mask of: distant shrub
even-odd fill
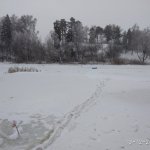
[[[11,67],[8,69],[8,73],[22,72],[39,72],[38,69],[31,67]]]
[[[144,64],[145,63],[141,63],[139,60],[131,59],[130,61],[129,59],[129,64],[140,65]]]

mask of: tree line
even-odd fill
[[[109,62],[114,63],[119,61],[119,56],[123,53],[129,52],[134,53],[138,56],[140,63],[145,63],[146,59],[150,58],[150,29],[146,28],[141,30],[137,24],[127,30],[122,30],[120,26],[112,24],[107,25],[103,28],[100,26],[93,26],[91,27],[83,26],[82,22],[72,17],[67,21],[64,19],[56,20],[53,25],[53,31],[48,31],[48,35],[44,43],[39,37],[39,31],[36,30],[37,19],[30,15],[24,15],[18,18],[15,14],[11,16],[7,15],[0,18],[0,61],[8,61],[22,63],[22,62],[31,63],[29,62],[38,63],[43,63],[41,62],[50,63],[54,62],[65,63],[71,63],[76,62],[80,63],[97,62]]]

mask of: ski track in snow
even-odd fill
[[[47,148],[57,140],[60,136],[63,131],[72,120],[76,119],[84,112],[88,109],[90,108],[97,103],[98,98],[100,95],[105,85],[105,81],[100,81],[98,86],[97,87],[97,88],[90,98],[89,98],[85,101],[79,105],[75,106],[73,110],[66,114],[64,116],[59,122],[54,129],[53,133],[49,135],[50,136],[46,138],[48,139],[44,139],[40,141],[44,141],[39,143],[36,146],[36,147],[30,145],[26,150],[30,149],[34,150],[38,150],[38,149],[42,150]]]

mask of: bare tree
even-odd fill
[[[146,59],[149,57],[150,53],[150,30],[149,29],[145,29],[142,31],[140,31],[140,33],[138,37],[138,40],[136,44],[137,44],[137,55],[141,63],[145,63]]]

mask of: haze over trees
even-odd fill
[[[30,15],[24,15],[20,17],[13,15],[11,16],[7,15],[0,18],[0,61],[24,62],[29,63],[29,62],[40,63],[44,62],[47,63],[53,62],[66,63],[71,63],[75,62],[79,63],[100,62],[121,63],[119,62],[125,63],[118,57],[123,53],[129,53],[127,52],[136,53],[140,63],[144,64],[146,60],[150,58],[150,28],[143,29],[141,30],[137,24],[125,31],[120,26],[111,24],[107,25],[103,28],[100,26],[96,26],[88,27],[83,25],[82,22],[72,17],[68,21],[64,19],[56,20],[54,23],[54,27],[52,31],[47,31],[48,35],[44,42],[41,41],[38,34],[39,33],[36,28],[37,19]]]

